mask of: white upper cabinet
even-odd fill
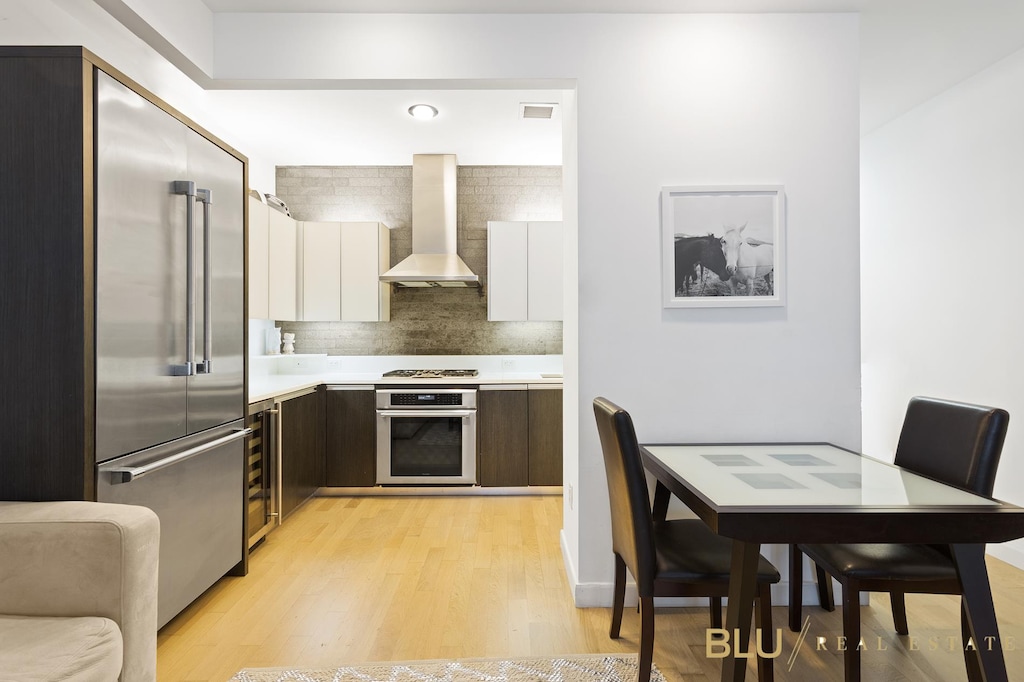
[[[538,321],[559,321],[563,319],[563,233],[561,221],[539,222],[530,221],[528,225],[528,319]]]
[[[341,321],[390,321],[390,286],[378,278],[390,268],[390,231],[384,224],[377,222],[341,223]]]
[[[269,306],[269,252],[268,207],[257,199],[248,197],[249,217],[248,258],[248,318],[270,319]]]
[[[558,221],[493,221],[488,223],[488,280],[487,285],[488,321],[563,320],[562,301],[563,294],[562,235],[562,224]]]
[[[527,222],[488,222],[488,249],[487,297],[488,321],[503,321],[526,320],[528,315],[528,257]]]
[[[316,222],[306,221],[301,223],[302,245],[302,319],[312,321],[340,321],[342,317],[341,255],[342,247],[342,235],[341,224],[337,222]]]
[[[267,319],[292,321],[298,319],[297,308],[297,224],[294,219],[276,210],[268,209],[269,287],[269,315]]]
[[[390,319],[390,291],[388,285],[380,282],[379,277],[390,268],[390,232],[386,226],[378,222],[302,222],[301,227],[302,257],[301,280],[302,319],[306,321],[386,321]]]

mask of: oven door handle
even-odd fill
[[[406,417],[412,417],[416,418],[425,417],[435,417],[439,418],[450,417],[469,417],[475,415],[476,411],[472,409],[452,410],[427,410],[378,410],[377,415],[383,418]]]

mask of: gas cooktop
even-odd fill
[[[392,377],[420,379],[459,378],[476,377],[480,373],[475,369],[401,369],[387,372],[383,374],[383,377]]]

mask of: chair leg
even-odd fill
[[[757,621],[760,632],[760,650],[766,654],[774,654],[775,648],[774,631],[772,623],[771,598],[770,583],[760,583],[758,589],[758,597],[756,603]],[[774,682],[773,658],[757,656],[758,678],[759,682]]]
[[[843,585],[843,631],[846,643],[846,648],[844,654],[844,676],[845,682],[860,682],[861,676],[861,666],[859,645],[861,636],[860,631],[859,595],[860,591],[857,586],[848,583]]]
[[[618,554],[614,554],[615,570],[611,625],[609,634],[610,638],[615,639],[619,638],[624,605],[626,574],[626,566],[622,558]]]
[[[833,594],[832,579],[830,575],[821,567],[815,564],[815,569],[816,581],[819,598],[819,603],[824,610],[831,612],[835,610],[835,603]]]
[[[710,627],[716,629],[722,629],[722,597],[709,597]]]
[[[798,632],[802,629],[802,582],[803,554],[796,544],[790,544],[789,549],[789,627],[791,631]]]
[[[649,682],[651,674],[654,643],[654,602],[653,597],[640,597],[641,625],[641,636],[639,656],[639,665],[638,682]]]
[[[907,635],[909,632],[908,624],[906,615],[905,596],[903,592],[894,591],[890,593],[890,598],[893,617],[896,632],[900,635]]]

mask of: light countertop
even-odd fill
[[[262,373],[250,370],[248,403],[252,403],[304,390],[321,384],[362,386],[385,385],[398,385],[431,387],[455,385],[534,385],[539,384],[562,385],[563,379],[558,367],[541,367],[536,371],[523,361],[522,371],[496,371],[481,367],[477,377],[435,379],[414,379],[398,377],[383,378],[381,371],[338,371],[329,367],[311,367],[314,371],[299,373]],[[389,370],[405,365],[392,363]],[[432,366],[428,362],[420,367]]]

